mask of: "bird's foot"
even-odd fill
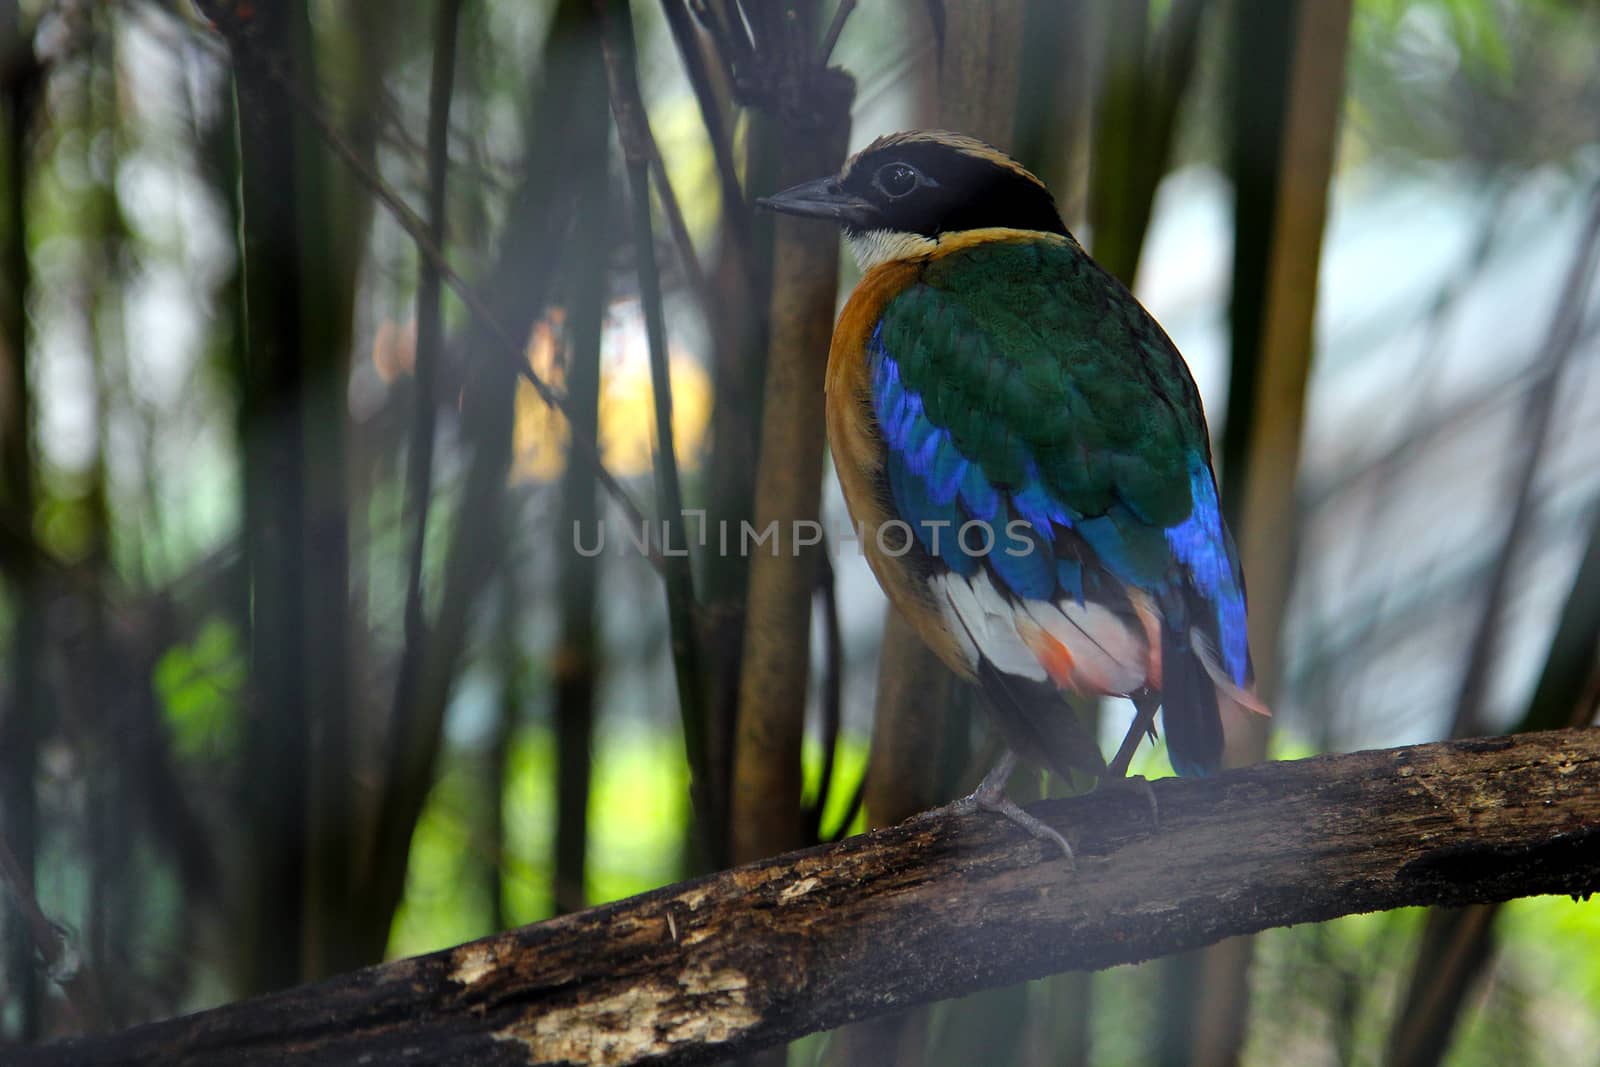
[[[1023,809],[1003,793],[995,797],[982,797],[980,789],[956,804],[970,803],[970,810],[982,810],[1001,814],[1040,841],[1059,847],[1069,867],[1076,869],[1075,856],[1069,843],[1063,835]]]
[[[1160,811],[1155,792],[1151,783],[1142,775],[1127,775],[1115,776],[1109,775],[1100,782],[1100,789],[1132,790],[1138,792],[1147,802],[1154,831],[1159,832],[1161,827]]]
[[[988,773],[974,792],[940,808],[924,813],[924,817],[945,814],[959,816],[971,815],[983,810],[1001,814],[1039,840],[1059,847],[1069,865],[1075,869],[1075,855],[1065,837],[1036,817],[1026,812],[1006,795],[1005,786],[1017,762],[1016,755],[1008,750],[998,763]]]
[[[981,810],[1001,814],[1042,842],[1053,844],[1060,848],[1069,866],[1075,868],[1075,855],[1065,837],[1036,817],[1026,812],[1006,795],[1005,786],[1017,762],[1015,754],[1008,750],[1001,760],[986,776],[974,792],[955,803],[969,813]]]

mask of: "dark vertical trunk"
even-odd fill
[[[1138,268],[1158,186],[1166,172],[1176,132],[1177,118],[1194,70],[1202,19],[1209,0],[1175,0],[1153,37],[1149,32],[1150,8],[1142,2],[1115,4],[1108,11],[1108,43],[1096,125],[1089,205],[1095,258],[1131,287]]]
[[[1279,196],[1279,177],[1288,112],[1288,95],[1294,27],[1303,0],[1235,0],[1229,31],[1228,113],[1233,117],[1229,167],[1234,189],[1234,257],[1229,319],[1231,362],[1226,420],[1222,432],[1217,466],[1222,485],[1225,517],[1232,530],[1242,530],[1247,455],[1256,411],[1273,228]]]
[[[1132,283],[1143,228],[1135,225],[1137,184],[1136,176],[1142,152],[1139,140],[1145,133],[1143,120],[1146,101],[1145,57],[1150,17],[1148,0],[1128,0],[1106,6],[1105,55],[1093,136],[1088,207],[1095,258],[1127,284]]]
[[[1069,228],[1083,217],[1092,100],[1100,49],[1093,30],[1092,0],[1029,0],[1024,31],[1021,83],[1013,154],[1051,188]]]
[[[1250,627],[1258,690],[1270,704],[1279,694],[1279,648],[1293,574],[1298,469],[1308,381],[1313,359],[1314,321],[1323,236],[1337,144],[1351,16],[1349,0],[1329,0],[1298,6],[1275,50],[1288,57],[1285,91],[1268,126],[1282,126],[1277,156],[1272,160],[1273,208],[1266,230],[1249,230],[1250,239],[1264,241],[1265,249],[1249,245],[1242,227],[1236,241],[1235,283],[1255,286],[1254,256],[1264,261],[1258,289],[1235,290],[1234,326],[1239,330],[1233,376],[1252,375],[1256,382],[1242,409],[1229,404],[1229,435],[1239,418],[1251,419],[1242,465],[1225,469],[1227,492],[1243,505],[1229,515],[1237,537],[1250,592]],[[1238,1063],[1248,1023],[1251,940],[1234,938],[1207,949],[1200,960],[1187,1061],[1208,1067]],[[1226,761],[1232,765],[1255,763],[1266,756],[1266,724],[1254,721],[1228,739]],[[1235,60],[1242,65],[1254,64],[1263,52],[1241,49]],[[1253,322],[1241,319],[1240,297],[1259,316]],[[1274,13],[1249,2],[1240,9],[1267,18]],[[1241,155],[1249,136],[1241,130]],[[1241,213],[1255,209],[1241,200]]]
[[[555,902],[558,913],[579,910],[586,905],[586,858],[596,683],[598,672],[595,615],[599,559],[578,553],[573,547],[580,536],[585,544],[593,544],[601,517],[594,464],[584,451],[572,446],[561,482],[561,507],[556,544],[560,547],[559,595],[561,616],[559,643],[554,659],[557,754],[557,811],[555,871]],[[607,266],[614,235],[608,220],[613,206],[607,166],[609,128],[603,100],[588,102],[583,125],[575,130],[570,159],[584,177],[578,208],[577,258],[566,303],[567,393],[572,436],[597,440],[602,324],[608,296]]]
[[[0,560],[11,597],[14,622],[9,647],[0,651],[9,684],[0,685],[0,834],[15,858],[20,891],[32,892],[39,839],[35,785],[40,735],[44,721],[39,660],[44,646],[43,601],[32,528],[35,503],[31,397],[26,312],[31,283],[27,225],[27,202],[30,132],[39,75],[16,2],[0,5],[0,74],[4,75],[0,171],[0,229],[0,269],[5,273],[0,282],[0,526],[7,527],[9,547]],[[0,909],[0,982],[10,991],[16,1007],[17,1039],[28,1043],[40,1035],[41,988],[29,930],[18,909]]]
[[[1025,1067],[1088,1067],[1093,1064],[1092,1025],[1096,1000],[1092,972],[1077,972],[1053,976],[1042,981],[1029,1021],[1030,1042],[1024,1046],[1020,1063]]]
[[[815,547],[797,545],[800,524],[819,519],[824,446],[823,377],[837,299],[837,235],[782,217],[774,223],[768,338],[759,424],[759,463],[753,502],[754,527],[773,530],[774,543],[751,554],[739,673],[737,716],[732,757],[731,858],[736,863],[806,844],[810,836],[802,800],[802,744],[808,687],[811,611],[819,570]],[[844,161],[855,82],[815,50],[822,31],[820,4],[801,2],[780,10],[770,5],[744,5],[752,46],[768,81],[765,96],[777,139],[775,188],[835,171]]]
[[[352,917],[363,910],[355,892],[355,843],[358,839],[355,760],[355,720],[352,683],[351,571],[347,393],[357,274],[364,251],[372,201],[301,114],[297,123],[296,192],[299,202],[302,267],[303,437],[305,509],[300,539],[304,562],[303,635],[311,750],[304,974],[311,979],[378,961],[351,933]],[[372,6],[358,6],[344,48],[354,55],[348,89],[350,105],[340,135],[362,165],[371,165],[392,19],[384,20]],[[304,17],[296,20],[290,74],[314,101],[318,81],[316,56],[322,51]]]
[[[1233,122],[1229,166],[1234,188],[1234,257],[1229,319],[1231,354],[1228,400],[1216,461],[1226,521],[1236,533],[1242,530],[1248,454],[1255,420],[1274,222],[1280,193],[1281,156],[1288,117],[1288,92],[1296,19],[1303,0],[1234,0],[1229,31],[1228,112]],[[1164,1010],[1157,1042],[1159,1064],[1187,1063],[1194,1030],[1202,954],[1192,952],[1159,963]]]
[[[250,866],[239,976],[244,991],[257,992],[290,986],[302,978],[312,721],[303,656],[307,579],[302,540],[306,516],[305,400],[308,376],[303,342],[301,215],[297,187],[301,146],[297,118],[288,98],[259,61],[236,64],[244,321],[241,432],[244,439],[245,553],[250,593],[250,688],[244,746],[251,755],[242,784]],[[261,50],[282,60],[294,53],[306,13],[298,3],[262,7],[254,27]]]
[[[497,652],[500,688],[495,727],[489,742],[484,776],[485,834],[489,858],[486,868],[490,929],[499,932],[511,926],[506,886],[506,873],[510,860],[505,809],[508,771],[511,765],[511,753],[522,718],[522,710],[527,696],[526,661],[520,638],[522,574],[521,562],[513,555],[506,560],[499,606]]]
[[[246,735],[253,761],[242,784],[247,822],[257,842],[246,910],[249,930],[240,970],[247,989],[266,989],[371,961],[348,938],[354,812],[348,665],[349,546],[345,481],[345,396],[353,280],[363,211],[348,203],[335,212],[330,196],[349,187],[329,182],[326,154],[304,111],[319,108],[311,26],[303,2],[254,11],[246,49],[235,54],[243,281],[244,350],[240,375],[250,627],[250,687]]]
[[[1431,910],[1414,958],[1400,1010],[1390,1034],[1384,1062],[1391,1067],[1432,1067],[1442,1062],[1469,992],[1476,988],[1496,949],[1492,931],[1499,904]]]
[[[95,180],[84,192],[84,231],[78,284],[84,296],[82,327],[92,368],[95,439],[94,457],[85,479],[83,509],[87,536],[82,579],[77,588],[82,629],[66,652],[67,661],[96,665],[92,671],[74,672],[64,690],[73,705],[87,784],[85,807],[91,889],[83,947],[98,974],[125,975],[134,971],[127,932],[137,924],[135,904],[142,892],[134,859],[135,840],[126,818],[147,769],[123,758],[131,732],[132,693],[145,680],[121,674],[126,660],[111,644],[107,633],[110,520],[106,479],[111,400],[110,377],[120,325],[121,276],[123,224],[114,188],[105,180]],[[97,174],[89,145],[118,145],[115,39],[102,19],[84,72],[82,124],[85,174]],[[105,1024],[126,1025],[135,1001],[123,983],[105,983]]]

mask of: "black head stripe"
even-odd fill
[[[946,143],[932,138],[881,139],[853,159],[843,175],[843,190],[873,203],[879,216],[873,227],[933,237],[943,234],[988,227],[1004,227],[1067,234],[1050,192],[1033,176],[997,152],[972,150],[976,142]],[[894,162],[914,167],[929,180],[909,194],[897,198],[886,195],[875,180],[881,169]]]

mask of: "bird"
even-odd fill
[[[868,563],[890,601],[946,666],[981,689],[1007,751],[956,811],[996,811],[1073,858],[1069,841],[1004,795],[1019,756],[1063,775],[1080,770],[1106,783],[1125,779],[1132,755],[1160,712],[1171,765],[1180,776],[1213,774],[1223,761],[1224,717],[1270,713],[1255,691],[1240,557],[1221,512],[1202,400],[1184,359],[1152,314],[1070,234],[1045,183],[986,141],[946,130],[912,130],[879,137],[846,161],[840,171],[757,200],[765,210],[836,223],[862,272],[838,316],[825,371],[826,429],[837,477]],[[1111,763],[1065,701],[1065,694],[1130,697],[1137,714]]]

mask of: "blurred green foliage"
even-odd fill
[[[194,760],[231,758],[239,738],[239,704],[246,678],[246,661],[236,628],[225,619],[214,617],[206,620],[189,643],[176,645],[165,652],[156,664],[151,681],[163,708],[175,751],[184,758]]]

